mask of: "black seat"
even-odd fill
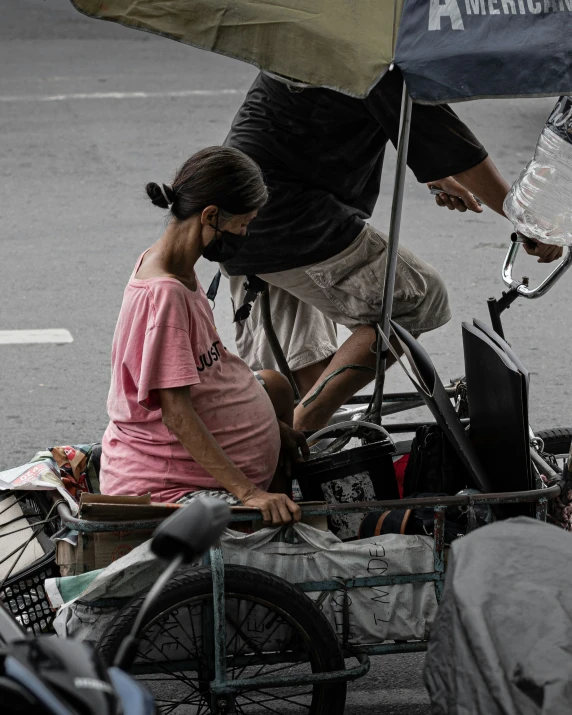
[[[418,391],[464,465],[473,483],[473,487],[482,491],[494,491],[492,482],[489,478],[451,402],[428,354],[418,341],[412,337],[409,333],[395,322],[391,321],[392,328],[399,341],[416,379],[415,385]]]
[[[474,326],[463,322],[463,339],[470,423],[471,440],[482,464],[492,483],[492,491],[500,492],[528,490],[534,488],[530,456],[528,410],[529,373],[509,345],[487,326],[479,321],[475,321]],[[528,505],[516,505],[506,509],[511,515],[530,512]]]

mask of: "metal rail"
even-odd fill
[[[399,243],[399,238],[404,192],[413,102],[404,82],[403,86],[396,168],[386,259],[386,265],[381,313],[379,321],[383,335],[390,336],[390,321],[392,312]],[[374,401],[370,420],[381,425],[383,396],[383,390],[385,382],[386,363],[389,348],[378,335],[377,340],[377,350],[376,373],[374,392]]]
[[[521,244],[526,241],[525,237],[520,236],[512,233],[510,246],[506,255],[502,270],[502,279],[506,286],[514,290],[520,295],[526,298],[532,299],[541,297],[549,291],[553,286],[572,265],[572,248],[567,248],[566,254],[562,260],[548,276],[545,280],[540,283],[536,288],[530,288],[524,280],[518,281],[513,278],[512,273],[515,261]]]
[[[304,675],[281,676],[262,676],[254,678],[247,678],[228,681],[213,681],[210,685],[211,691],[217,695],[238,693],[242,690],[252,690],[254,686],[258,689],[278,687],[282,688],[291,685],[316,685],[324,683],[342,682],[357,679],[366,675],[370,667],[370,661],[366,654],[361,653],[354,656],[358,661],[360,665],[350,669]]]
[[[329,504],[322,506],[301,506],[302,516],[336,515],[358,513],[368,513],[374,511],[391,509],[463,506],[476,504],[522,503],[553,499],[561,494],[561,484],[555,484],[547,488],[524,491],[489,493],[471,496],[465,495],[434,498],[412,498],[344,504]],[[89,521],[77,518],[72,515],[67,504],[61,502],[56,509],[64,524],[73,529],[83,533],[109,532],[131,530],[135,531],[153,529],[161,523],[164,519],[135,520],[131,522]],[[233,513],[232,522],[241,522],[262,520],[262,515],[257,509],[249,510],[241,508],[240,512]],[[552,479],[560,477],[542,459],[538,457],[543,472]]]

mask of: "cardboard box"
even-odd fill
[[[183,506],[178,504],[152,502],[150,494],[139,496],[114,496],[83,493],[80,499],[80,515],[82,519],[93,521],[116,521],[120,522],[139,521],[165,518]]]
[[[78,533],[77,546],[64,540],[56,542],[56,559],[62,576],[78,575],[89,571],[106,567],[128,553],[134,548],[151,538],[154,529],[138,530],[129,530],[129,523],[166,518],[181,506],[174,504],[152,503],[150,494],[142,496],[112,496],[83,493],[80,499],[80,518],[87,521],[118,522],[126,527],[110,532],[88,533]]]
[[[56,561],[60,568],[61,576],[67,576],[78,575],[90,571],[106,567],[128,553],[137,546],[151,538],[153,530],[123,531],[85,534],[78,534],[78,545],[74,546],[66,541],[58,541],[56,548]]]

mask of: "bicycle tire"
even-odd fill
[[[555,455],[565,455],[569,453],[570,447],[572,440],[572,427],[566,427],[564,428],[554,428],[538,432],[536,436],[542,440],[544,444],[544,450],[549,453]]]
[[[267,572],[247,567],[225,566],[225,593],[228,621],[233,619],[228,615],[238,597],[252,603],[261,603],[273,613],[272,628],[281,616],[291,629],[298,629],[298,634],[308,647],[308,660],[313,672],[328,672],[345,669],[345,665],[339,641],[327,619],[310,598],[296,587]],[[172,626],[168,627],[170,617],[174,619],[179,629],[186,607],[190,625],[198,613],[193,611],[200,602],[212,603],[212,579],[210,567],[177,572],[148,614],[142,632],[143,638],[149,632],[149,642],[139,646],[138,656],[143,659],[148,656],[141,655],[151,642],[159,650],[153,628],[161,635],[161,623],[165,634],[172,636]],[[291,686],[305,689],[311,698],[309,709],[295,700],[301,695],[293,694],[288,696],[286,706],[272,712],[306,712],[312,715],[344,715],[347,683],[340,682],[312,686]],[[142,596],[127,604],[107,627],[96,648],[105,661],[111,664],[123,639],[129,632],[143,602]],[[196,680],[188,678],[205,702],[211,697],[204,689],[212,675],[200,681],[198,665]],[[242,702],[235,712],[246,714],[268,711],[264,706],[253,709],[238,696],[236,702]],[[204,657],[204,643],[201,632],[197,641],[197,656],[199,664]],[[248,699],[257,698],[251,693],[278,693],[279,689],[266,689],[262,691],[246,691]],[[261,668],[266,667],[257,663],[255,675],[265,675]],[[187,695],[185,713],[193,712]],[[204,702],[200,699],[197,705],[197,712],[203,712]],[[164,712],[179,712],[174,706]],[[189,654],[189,638],[184,645]],[[286,696],[278,694],[276,698],[282,701]],[[292,711],[291,703],[301,706]],[[182,688],[180,674],[177,685]],[[163,694],[160,702],[168,702]],[[165,657],[165,662],[175,662]],[[206,712],[212,712],[209,705]],[[133,670],[137,670],[137,661]]]

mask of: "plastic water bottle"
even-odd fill
[[[504,212],[514,226],[516,232],[544,243],[563,246],[572,244],[572,96],[562,96],[558,101],[547,121],[538,139],[534,156],[512,187],[504,202]]]

